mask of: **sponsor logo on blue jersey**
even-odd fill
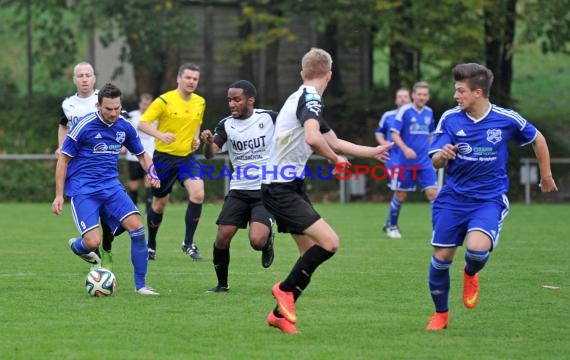
[[[122,147],[122,145],[118,144],[112,144],[108,145],[104,143],[99,143],[94,146],[93,151],[94,155],[96,153],[102,154],[100,153],[113,154],[119,154]]]
[[[467,143],[459,143],[457,144],[458,152],[461,154],[469,154],[473,151],[471,146]]]

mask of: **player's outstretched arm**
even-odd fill
[[[550,164],[550,158],[548,146],[545,138],[539,131],[535,140],[532,145],[537,159],[540,172],[540,187],[542,192],[553,192],[558,190],[552,175]]]
[[[337,153],[354,156],[357,157],[374,158],[380,161],[384,161],[388,159],[388,150],[390,150],[393,145],[390,143],[373,147],[360,145],[338,138],[333,130],[332,130],[324,134],[325,139],[332,149]]]
[[[326,158],[331,164],[335,164],[339,161],[339,157],[331,147],[325,137],[326,134],[321,134],[320,129],[320,125],[317,119],[309,119],[305,121],[304,126],[305,140],[310,147],[318,154]]]

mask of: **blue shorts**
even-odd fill
[[[200,163],[196,155],[192,153],[186,156],[176,156],[156,151],[153,153],[153,161],[156,172],[155,176],[162,182],[159,188],[150,188],[154,197],[163,198],[172,192],[173,185],[178,181],[182,187],[184,182],[187,179],[203,180],[204,175],[202,172]]]
[[[416,183],[420,183],[420,189],[423,191],[430,188],[438,188],[437,180],[437,176],[435,171],[431,165],[423,167],[415,168],[401,166],[400,169],[394,162],[391,166],[391,175],[390,188],[394,191],[416,191]]]
[[[121,223],[124,219],[133,214],[140,214],[137,208],[125,191],[122,189],[114,191],[108,191],[86,195],[78,195],[71,198],[71,204],[72,214],[75,224],[81,235],[99,226],[99,217],[101,221],[109,226],[114,234],[120,233],[123,229]]]
[[[462,246],[467,233],[474,231],[481,231],[491,238],[492,242],[492,249],[498,245],[500,232],[509,211],[509,204],[506,194],[493,199],[485,200],[479,200],[465,197],[458,194],[442,191],[438,195],[433,204],[432,217],[433,233],[431,241],[431,245],[438,247],[453,247]]]

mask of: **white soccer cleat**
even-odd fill
[[[137,294],[141,295],[150,296],[156,296],[161,295],[152,288],[147,286],[143,287],[138,290],[136,290]]]
[[[402,236],[397,226],[392,226],[388,228],[386,233],[388,237],[394,239],[398,239],[402,238]]]

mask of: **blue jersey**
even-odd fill
[[[391,130],[392,123],[398,111],[398,109],[395,109],[387,111],[381,116],[381,118],[375,131],[376,134],[383,134],[386,140],[390,141],[391,137],[391,133],[390,128]]]
[[[451,191],[464,196],[479,199],[491,199],[499,197],[507,193],[509,186],[509,181],[507,173],[508,149],[508,141],[513,140],[522,146],[533,142],[538,133],[536,128],[515,111],[491,105],[487,114],[480,120],[476,121],[470,117],[458,107],[448,110],[443,114],[436,130],[434,139],[430,148],[430,154],[440,151],[444,145],[449,144],[458,145],[457,158],[449,161],[446,167],[446,181],[443,191]]]
[[[425,105],[421,111],[417,111],[412,104],[406,104],[399,109],[392,123],[391,131],[399,134],[403,142],[409,147],[415,151],[416,155],[416,159],[407,159],[402,153],[398,160],[398,165],[406,166],[409,165],[418,165],[424,167],[431,167],[431,161],[428,154],[430,142],[430,135],[434,132],[435,128],[432,109]]]
[[[394,109],[385,112],[381,117],[375,132],[377,134],[383,134],[386,140],[386,141],[392,142],[392,134],[391,130],[392,124],[399,109]],[[397,146],[393,146],[389,153],[390,159],[384,164],[388,167],[398,159],[399,153],[399,149]]]
[[[65,183],[66,195],[70,197],[83,194],[90,194],[101,191],[114,191],[118,188],[124,188],[118,178],[118,158],[123,145],[132,153],[138,155],[144,153],[144,149],[133,126],[121,116],[113,125],[106,124],[100,117],[99,113],[95,112],[85,116],[70,130],[62,146],[62,153],[72,158],[69,163]]]

